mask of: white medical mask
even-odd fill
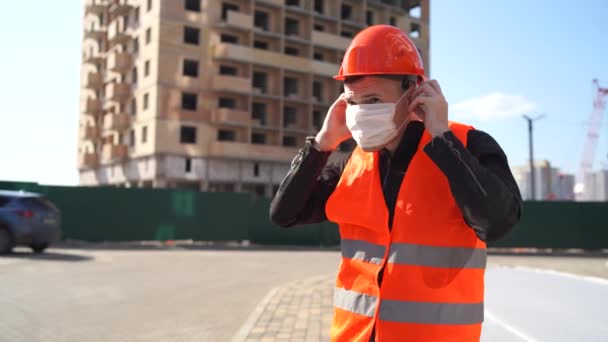
[[[399,127],[396,126],[394,121],[395,111],[398,105],[408,92],[405,92],[396,103],[384,103],[372,104],[350,105],[346,107],[346,124],[351,133],[353,138],[361,148],[368,149],[383,146],[396,137],[406,121]]]

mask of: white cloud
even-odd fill
[[[500,92],[495,92],[487,95],[471,98],[450,106],[450,114],[454,117],[460,119],[478,119],[484,121],[496,119],[502,119],[519,116],[536,111],[537,105],[521,96],[505,94]]]

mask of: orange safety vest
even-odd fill
[[[368,342],[375,326],[376,341],[384,342],[395,341],[464,341],[479,341],[483,319],[484,277],[486,261],[486,246],[465,222],[462,214],[453,197],[446,177],[422,149],[433,139],[426,130],[403,179],[395,208],[392,229],[388,228],[389,214],[382,191],[377,152],[367,153],[357,147],[346,166],[337,187],[327,202],[326,211],[328,219],[339,224],[342,256],[337,277],[334,299],[334,315],[331,328],[331,341],[355,341]],[[467,136],[472,127],[451,122],[450,127],[458,139],[466,146]],[[377,278],[383,267],[384,271],[380,287]]]

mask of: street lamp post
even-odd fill
[[[523,118],[528,121],[529,143],[529,157],[531,188],[530,195],[531,193],[531,200],[536,200],[535,172],[534,164],[533,149],[533,122],[543,118],[546,115],[542,114],[534,118],[532,118],[527,115],[523,115]]]

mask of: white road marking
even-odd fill
[[[524,341],[529,342],[538,342],[538,340],[532,337],[511,325],[503,320],[500,319],[494,315],[494,314],[487,310],[485,310],[485,319],[490,320],[509,332],[518,337]]]

